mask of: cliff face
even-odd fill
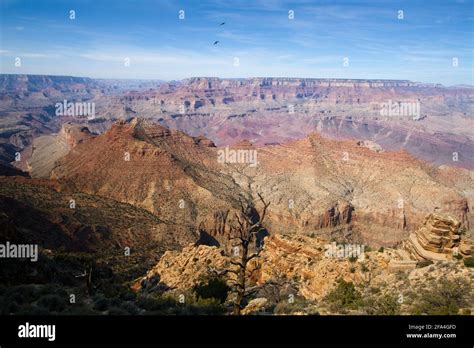
[[[181,80],[181,86],[194,91],[213,91],[226,90],[228,91],[245,90],[249,88],[256,90],[267,90],[284,91],[296,93],[305,93],[301,96],[310,96],[309,92],[313,92],[322,87],[371,88],[381,88],[410,87],[417,86],[417,84],[407,80],[373,80],[341,79],[294,78],[258,78],[236,79],[228,79],[197,77],[192,78]]]
[[[131,110],[144,117],[156,119],[165,126],[179,129],[191,135],[203,135],[212,140],[218,145],[230,145],[246,138],[259,145],[270,143],[282,143],[302,138],[315,131],[329,138],[369,140],[388,150],[400,150],[405,149],[416,157],[437,164],[445,164],[474,169],[474,136],[470,130],[474,127],[472,117],[474,110],[470,101],[474,96],[474,88],[447,88],[442,86],[416,83],[409,81],[282,78],[221,79],[217,78],[192,78],[173,83],[163,83],[159,88],[148,91],[134,91],[113,100],[112,105],[124,105],[123,110],[115,109],[115,116],[127,114],[124,110]],[[389,104],[393,106],[403,105],[398,102],[416,106],[411,110],[385,114],[381,111]],[[458,154],[459,160],[453,161],[453,152]]]
[[[168,110],[183,104],[189,113],[195,112],[204,113],[211,107],[225,107],[233,109],[235,115],[241,112],[245,114],[255,106],[259,106],[269,109],[266,111],[276,111],[287,108],[289,104],[299,105],[303,104],[306,110],[315,110],[324,105],[367,105],[369,109],[373,107],[373,103],[386,102],[390,99],[405,98],[415,101],[432,94],[438,95],[440,86],[420,84],[404,80],[366,80],[332,79],[288,78],[263,78],[229,79],[194,77],[196,78],[185,79],[176,84],[162,84],[157,93],[153,91],[144,95],[152,101],[156,98],[160,98],[159,103],[160,107]],[[127,96],[127,101],[131,102],[145,99],[143,93],[132,93]],[[458,93],[466,96],[473,91],[459,89]],[[248,109],[244,108],[240,103],[247,103]],[[453,91],[444,91],[450,95],[454,95]]]
[[[61,76],[39,75],[28,75],[6,74],[0,74],[0,91],[12,93],[29,92],[31,93],[47,91],[48,89],[66,92],[78,92],[83,89],[89,88],[95,85],[93,79],[83,77]]]
[[[281,143],[303,138],[315,131],[329,138],[369,140],[388,150],[406,150],[416,157],[439,165],[443,164],[474,169],[474,134],[472,134],[474,109],[470,101],[474,98],[474,88],[451,88],[402,80],[361,80],[339,79],[275,78],[224,79],[200,77],[171,82],[150,82],[121,84],[116,81],[98,80],[77,77],[25,75],[0,75],[0,111],[5,113],[5,125],[0,121],[0,160],[12,161],[14,153],[30,145],[33,137],[58,132],[63,122],[78,121],[70,117],[54,117],[54,104],[65,100],[95,102],[96,119],[87,125],[92,132],[104,132],[114,121],[139,115],[153,120],[167,127],[180,130],[192,136],[202,135],[219,146],[234,144],[243,139],[251,140],[254,144]],[[419,114],[382,115],[381,110],[389,103],[396,105],[400,103],[416,103]]]
[[[56,164],[52,177],[81,191],[108,197],[144,208],[173,224],[186,226],[199,238],[214,238],[220,243],[227,244],[229,232],[240,197],[256,197],[258,191],[271,203],[268,214],[268,229],[274,233],[322,234],[364,241],[372,245],[394,245],[405,238],[422,223],[424,216],[436,208],[453,214],[463,221],[466,211],[466,199],[455,190],[442,184],[430,173],[431,169],[404,152],[375,152],[352,141],[344,142],[329,140],[313,134],[302,140],[282,145],[255,147],[247,141],[228,148],[215,147],[213,143],[201,137],[197,138],[138,119],[128,122],[119,122],[104,134],[80,143]],[[220,160],[225,152],[245,155],[242,159],[255,158],[254,163]]]

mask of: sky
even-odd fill
[[[400,79],[448,85],[474,84],[474,0],[376,0],[372,1],[312,0],[291,1],[275,0],[235,0],[231,1],[203,0],[183,1],[171,0],[0,0],[0,73],[39,74],[83,76],[98,78],[121,78],[174,80],[197,76],[212,76],[226,78],[261,77],[352,78],[365,79]]]

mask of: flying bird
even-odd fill
[[[225,25],[226,22],[222,22],[221,24],[220,22],[220,26]]]
[[[213,45],[217,45],[219,42],[220,41],[215,41]]]

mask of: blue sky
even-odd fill
[[[361,1],[319,0],[284,1],[276,0],[225,1],[209,0],[180,1],[164,0],[40,0],[1,0],[0,73],[27,73],[84,76],[103,78],[178,79],[195,76],[239,77],[263,76],[267,77],[376,78],[399,79],[447,84],[474,84],[474,0],[421,1],[417,0],[396,1],[388,0]],[[185,20],[179,20],[179,10],[185,11]],[[21,57],[21,67],[15,66],[15,57]],[[69,18],[70,10],[75,10],[75,20]],[[294,11],[294,19],[287,18],[290,10]],[[458,67],[453,67],[453,58],[458,58]],[[348,58],[348,66],[343,66],[344,58]],[[404,18],[398,19],[400,9]],[[125,58],[131,62],[126,67]],[[235,57],[240,62],[235,67]]]

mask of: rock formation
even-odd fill
[[[313,133],[304,139],[280,145],[254,146],[248,142],[241,142],[229,148],[256,152],[256,166],[249,163],[223,163],[219,159],[220,148],[201,137],[197,138],[139,119],[128,122],[119,121],[103,134],[81,142],[55,164],[52,177],[81,191],[111,198],[143,208],[176,225],[183,225],[198,237],[206,233],[217,239],[219,243],[225,243],[239,197],[255,197],[258,191],[271,202],[268,214],[268,228],[274,233],[288,232],[309,234],[321,231],[329,236],[336,231],[372,245],[394,245],[408,236],[408,231],[418,228],[426,214],[438,208],[461,218],[465,215],[466,199],[451,187],[441,184],[432,174],[431,169],[404,152],[375,152],[360,146],[354,141],[333,141]]]
[[[405,249],[409,251],[411,256],[416,260],[421,260],[425,259],[433,261],[437,261],[450,260],[460,252],[461,240],[460,232],[461,222],[449,215],[437,213],[432,213],[427,216],[422,226],[415,232],[410,234],[409,238],[405,243]]]

